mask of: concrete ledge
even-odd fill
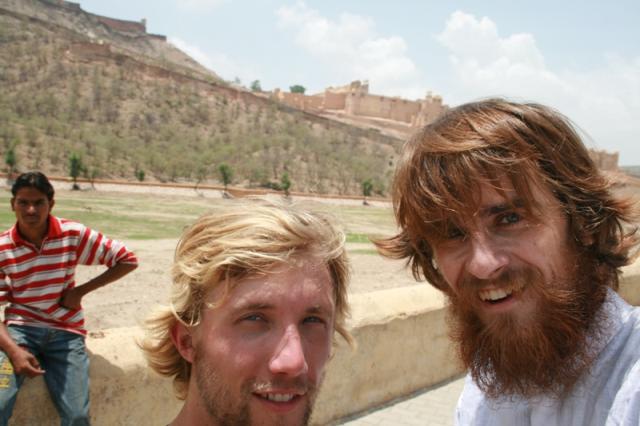
[[[622,269],[622,274],[620,278],[620,287],[618,291],[622,298],[632,305],[640,306],[640,261],[638,261]]]
[[[135,344],[136,339],[142,337],[142,331],[138,327],[111,329],[87,338],[87,346],[90,353],[90,392],[92,425],[146,425],[165,424],[173,419],[181,405],[173,396],[171,381],[157,375],[147,368],[141,352]],[[27,425],[56,426],[60,424],[57,412],[49,397],[44,380],[40,377],[35,379],[27,379],[19,393],[10,425]]]
[[[325,424],[340,418],[364,411],[452,378],[462,372],[448,338],[442,295],[427,284],[362,294],[351,295],[352,319],[349,326],[359,346],[355,352],[340,340],[330,363],[312,420],[312,424]],[[147,368],[143,356],[134,341],[143,334],[138,327],[107,330],[87,338],[87,345],[91,355],[91,404],[92,424],[97,426],[165,424],[176,415],[183,403],[174,398],[170,380],[158,376]],[[58,425],[59,420],[42,379],[26,380],[19,396],[10,425]],[[624,269],[619,293],[630,303],[640,306],[640,263]]]
[[[359,347],[354,351],[341,341],[329,366],[323,387],[318,399],[313,418],[313,424],[322,424],[369,409],[448,379],[463,372],[460,365],[456,362],[454,352],[447,335],[442,295],[427,284],[355,295],[350,296],[353,322],[349,325]]]

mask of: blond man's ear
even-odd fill
[[[192,328],[188,327],[180,322],[178,322],[171,328],[171,338],[175,347],[183,358],[189,363],[193,363],[195,355],[195,350],[193,344]]]

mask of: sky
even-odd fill
[[[86,11],[121,19],[136,20],[147,18],[147,32],[166,35],[169,41],[226,80],[239,79],[246,87],[258,79],[263,90],[283,89],[299,83],[311,94],[321,92],[328,86],[342,86],[354,80],[368,80],[370,93],[421,100],[428,92],[442,96],[443,102],[451,106],[488,97],[502,96],[517,101],[539,102],[554,107],[572,120],[590,147],[620,153],[619,165],[640,165],[640,1],[564,0],[511,1],[353,0],[77,0]]]

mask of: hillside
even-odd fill
[[[71,154],[80,155],[88,177],[133,179],[142,170],[146,180],[170,181],[215,182],[219,180],[218,166],[226,162],[234,174],[233,184],[244,186],[275,186],[286,171],[292,183],[292,190],[322,193],[360,194],[363,180],[370,179],[377,194],[385,193],[401,141],[372,130],[361,129],[281,105],[230,86],[158,36],[114,30],[92,15],[80,10],[64,10],[55,2],[43,0],[0,0],[0,147],[3,158],[11,148],[16,152],[18,170],[37,169],[57,175],[67,175]]]

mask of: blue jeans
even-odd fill
[[[62,426],[73,425],[89,425],[89,360],[85,348],[84,336],[73,333],[55,329],[27,326],[10,325],[8,329],[11,336],[17,344],[27,349],[36,356],[45,372],[44,378],[51,397],[59,413]],[[0,351],[0,425],[7,425],[12,413],[18,391],[26,376],[15,374],[7,356],[4,352]]]

